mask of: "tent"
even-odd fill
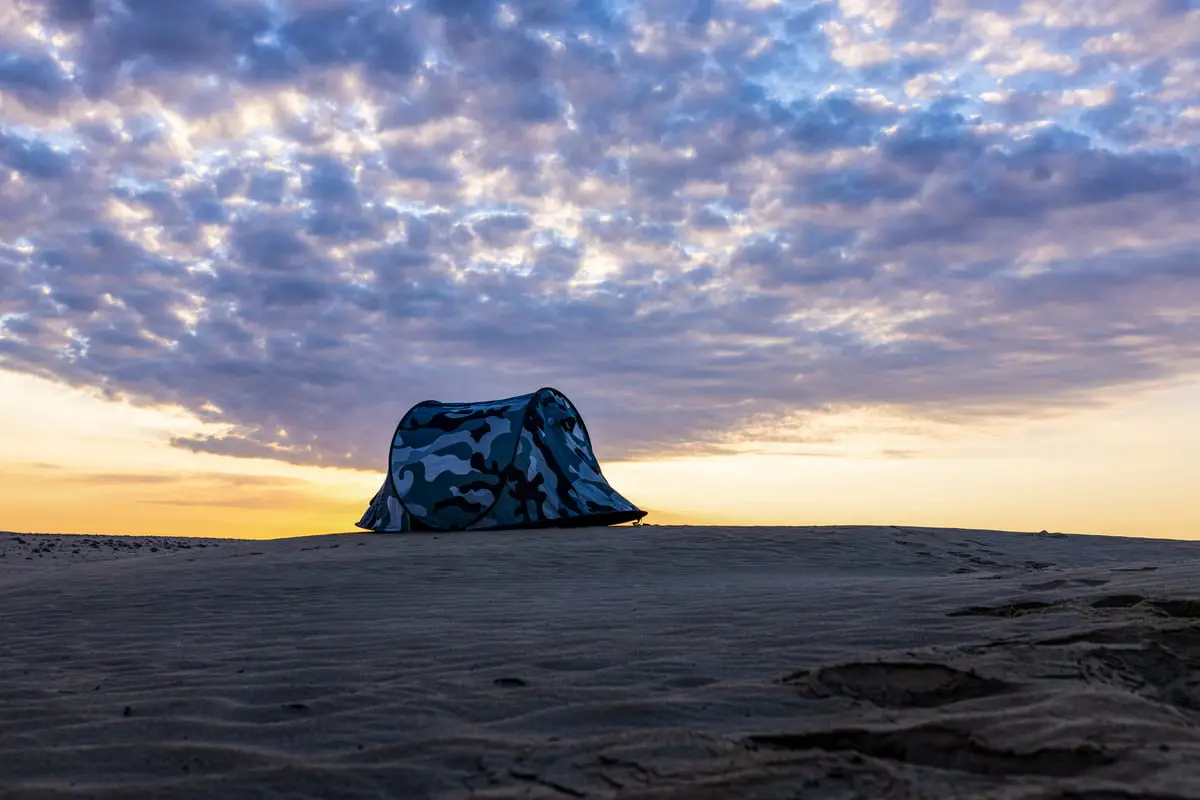
[[[640,520],[646,514],[610,487],[601,473],[584,421],[572,403],[558,390],[543,388],[529,394],[492,402],[460,403],[421,402],[409,410],[400,421],[392,438],[386,479],[356,526],[379,532],[477,530],[607,525]]]

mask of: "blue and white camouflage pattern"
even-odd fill
[[[557,390],[545,388],[531,394],[490,402],[468,403],[423,402],[412,408],[399,423],[392,441],[387,477],[357,525],[372,531],[400,532],[414,530],[442,531],[614,524],[639,520],[646,514],[613,489],[603,477],[581,417],[569,400]]]

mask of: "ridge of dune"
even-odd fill
[[[224,546],[239,546],[244,540],[196,537],[112,535],[37,533],[0,531],[0,581],[73,565],[183,553],[199,553]]]
[[[512,797],[599,798],[837,797],[1046,799],[1200,798],[1200,542],[895,527],[727,528],[649,526],[595,530],[423,535],[333,535],[263,541],[0,534],[0,798]]]

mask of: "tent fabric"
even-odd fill
[[[399,423],[392,438],[387,476],[357,525],[367,530],[393,532],[416,530],[439,531],[601,525],[640,520],[646,514],[613,489],[603,476],[581,416],[565,395],[550,387],[529,394],[496,401],[468,403],[421,402],[408,411]]]

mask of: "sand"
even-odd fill
[[[599,530],[434,535],[336,535],[270,541],[182,540],[0,534],[0,798],[175,798],[970,798],[1110,800],[1200,798],[1200,543],[1096,537],[883,527],[729,529],[646,527]]]

